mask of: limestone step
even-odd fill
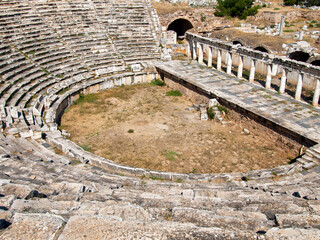
[[[320,229],[320,217],[319,215],[301,214],[297,215],[287,214],[276,214],[276,221],[278,224],[280,228],[313,228]]]
[[[85,238],[88,239],[240,239],[256,239],[258,234],[244,231],[229,231],[224,229],[214,228],[205,228],[197,227],[192,224],[184,224],[165,221],[161,222],[131,221],[121,221],[121,218],[116,217],[86,216],[73,216],[67,223],[62,233],[58,239],[63,240],[67,239],[69,240]]]
[[[309,229],[291,228],[281,229],[277,228],[273,228],[269,230],[268,230],[265,235],[267,240],[279,239],[294,240],[298,239],[313,240],[318,240],[320,235],[320,230],[316,229]]]
[[[172,213],[172,221],[183,222],[190,222],[198,226],[203,227],[217,227],[230,230],[247,230],[255,232],[262,231],[267,231],[273,224],[273,222],[268,221],[267,217],[262,213],[254,212],[230,211],[222,209],[218,209],[215,211],[209,211],[201,210],[190,208],[173,208]]]

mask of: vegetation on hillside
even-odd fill
[[[301,5],[309,7],[314,6],[320,6],[320,0],[309,0],[305,1],[299,0],[284,0],[284,5],[288,6],[297,5]]]
[[[218,0],[218,4],[215,13],[216,16],[220,17],[229,16],[233,17],[237,17],[241,19],[245,19],[249,16],[252,16],[258,13],[258,9],[262,7],[260,5],[254,6],[253,5],[253,1],[251,0]]]

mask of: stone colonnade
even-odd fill
[[[288,78],[288,74],[294,71],[296,72],[295,89],[295,99],[300,101],[305,78],[308,79],[308,85],[313,87],[313,100],[312,102],[313,106],[318,106],[319,102],[320,88],[320,68],[307,63],[299,62],[286,58],[254,50],[244,47],[221,41],[222,40],[205,38],[195,34],[190,33],[186,33],[186,38],[189,43],[189,47],[187,53],[189,57],[195,60],[197,59],[200,64],[204,64],[204,52],[207,52],[207,66],[212,68],[212,62],[213,58],[216,59],[216,69],[221,72],[223,59],[226,66],[226,74],[232,74],[232,69],[233,65],[237,65],[238,68],[237,73],[237,78],[242,78],[245,65],[249,70],[249,82],[253,82],[255,78],[257,63],[263,63],[265,75],[266,75],[265,84],[265,88],[271,89],[272,77],[278,73],[281,73],[281,78],[279,92],[281,94],[285,93]],[[238,59],[236,63],[232,62],[234,58]]]

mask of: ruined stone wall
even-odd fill
[[[304,18],[310,21],[315,20],[319,21],[320,20],[320,16],[319,11],[315,10],[311,10],[297,9],[297,10],[282,12],[278,12],[268,11],[262,12],[255,16],[253,18],[258,21],[262,20],[265,21],[273,23],[279,23],[281,20],[281,16],[284,15],[286,16],[286,20],[289,21],[295,21],[299,18]]]

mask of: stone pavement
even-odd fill
[[[175,60],[164,62],[156,62],[155,65],[158,70],[174,75],[216,96],[220,99],[223,99],[266,119],[273,123],[307,138],[316,143],[320,143],[320,109],[312,106],[302,101],[295,100],[290,96],[286,94],[279,95],[275,90],[270,90],[265,88],[260,85],[254,83],[250,83],[244,79],[239,79],[233,76],[199,64],[195,61],[185,60]]]

